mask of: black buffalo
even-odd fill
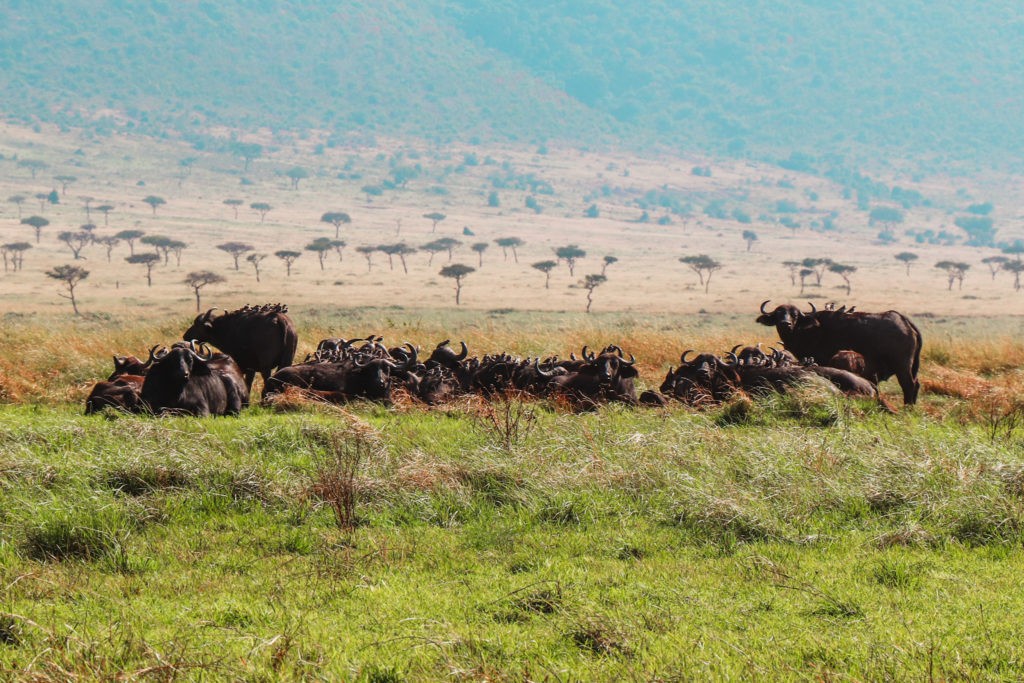
[[[762,324],[775,326],[787,349],[800,359],[811,358],[818,362],[826,362],[839,352],[845,350],[855,351],[863,356],[865,367],[871,370],[866,378],[875,384],[895,375],[902,389],[905,405],[916,403],[920,385],[917,378],[923,337],[917,327],[904,315],[895,311],[879,313],[854,312],[846,309],[818,311],[812,304],[811,311],[806,313],[791,305],[780,305],[769,313],[766,300],[761,306],[761,314],[756,321]]]
[[[542,370],[537,363],[534,368],[542,375],[549,378],[546,389],[549,394],[565,398],[578,407],[591,408],[602,402],[609,401],[623,402],[637,406],[638,400],[634,382],[639,373],[634,366],[636,358],[625,359],[622,350],[615,346],[609,346],[602,353],[594,355],[580,364],[574,364],[575,370],[556,368],[565,374],[556,374],[554,370]]]
[[[248,388],[241,370],[233,359],[225,354],[214,354],[202,346],[193,343],[177,342],[169,349],[151,352],[152,363],[141,388],[141,398],[147,409],[155,414],[183,414],[199,416],[238,414],[243,407],[248,404]]]
[[[274,304],[255,307],[248,306],[218,315],[214,315],[215,308],[197,316],[191,327],[183,333],[183,339],[205,342],[213,345],[234,359],[244,374],[246,387],[250,389],[256,372],[260,373],[265,383],[275,369],[289,366],[293,364],[298,340],[295,325],[286,314],[288,307]]]

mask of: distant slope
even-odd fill
[[[6,95],[2,107],[11,113],[77,123],[76,112],[112,109],[124,112],[144,128],[157,132],[168,125],[186,130],[200,123],[301,128],[318,127],[342,131],[353,128],[394,134],[413,133],[437,137],[536,138],[598,134],[615,121],[540,81],[499,54],[476,46],[417,3],[377,0],[335,2],[216,0],[173,1],[93,0],[7,0],[0,7],[0,87]]]
[[[7,115],[80,123],[82,111],[116,110],[146,131],[189,130],[211,123],[242,127],[327,128],[446,138],[607,140],[784,157],[793,151],[817,155],[860,151],[934,159],[1008,160],[1024,150],[1024,24],[1017,0],[995,0],[966,7],[951,0],[864,0],[856,3],[801,0],[671,1],[616,3],[609,0],[361,0],[357,1],[241,0],[6,0],[0,7],[0,81]]]

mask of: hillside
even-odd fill
[[[0,86],[7,95],[3,108],[8,117],[24,122],[37,118],[73,126],[89,123],[105,128],[123,124],[152,134],[197,133],[212,125],[240,128],[328,129],[338,134],[412,134],[433,139],[610,142],[786,159],[792,154],[919,159],[937,167],[954,160],[1004,164],[1020,154],[1024,108],[1020,51],[1024,30],[1015,2],[996,0],[965,11],[951,1],[923,2],[808,3],[803,1],[708,3],[515,2],[454,0],[361,2],[166,2],[11,0],[0,9]]]

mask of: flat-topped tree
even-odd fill
[[[63,298],[70,300],[75,315],[79,315],[75,292],[76,287],[80,282],[88,277],[90,272],[78,266],[70,265],[60,265],[44,273],[49,277],[63,282],[68,294],[57,293]]]
[[[269,203],[263,202],[255,202],[250,204],[250,208],[257,212],[260,217],[260,222],[263,223],[265,219],[266,214],[273,208]]]
[[[61,195],[66,197],[67,191],[67,187],[71,184],[78,180],[76,176],[70,175],[58,175],[54,176],[54,180],[61,184]]]
[[[422,246],[421,249],[429,253],[428,266],[432,266],[432,261],[435,255],[446,250],[446,246],[437,239]]]
[[[460,305],[460,299],[463,280],[467,275],[477,270],[470,266],[458,263],[444,266],[439,273],[443,277],[454,279],[456,284],[456,305]]]
[[[110,261],[111,263],[112,251],[121,241],[115,236],[103,236],[95,239],[95,241],[105,247],[108,264]]]
[[[183,250],[188,247],[187,243],[177,240],[172,239],[168,244],[169,251],[173,254],[176,260],[176,266],[180,266],[180,261]]]
[[[1021,287],[1021,273],[1024,272],[1024,262],[1016,260],[1009,260],[1001,265],[1002,269],[1014,274],[1014,287],[1015,291],[1020,291]]]
[[[806,258],[801,261],[801,267],[810,269],[814,272],[816,279],[816,284],[820,286],[822,277],[832,262],[831,258]]]
[[[408,274],[407,262],[405,257],[411,254],[416,253],[416,249],[404,243],[393,245],[393,253],[398,256],[402,265],[404,274]]]
[[[372,272],[372,254],[380,249],[377,245],[361,245],[356,247],[356,251],[364,256],[367,262],[368,272]]]
[[[396,253],[397,244],[382,244],[377,246],[377,250],[386,255],[389,263],[389,270],[394,271],[393,258]]]
[[[1021,260],[1021,255],[1024,254],[1024,240],[1018,239],[1011,243],[1003,245],[1001,249],[1002,253],[1013,256],[1019,261]]]
[[[18,211],[18,217],[20,221],[22,214],[22,205],[26,200],[28,198],[20,194],[16,194],[9,197],[8,200],[10,202],[16,204]]]
[[[209,285],[214,284],[222,283],[226,281],[224,277],[211,271],[204,270],[191,272],[184,278],[184,283],[193,289],[196,301],[196,313],[201,312],[201,289]]]
[[[301,256],[301,252],[290,250],[280,250],[275,252],[275,256],[281,259],[286,264],[286,275],[290,278],[292,266],[296,259]]]
[[[128,230],[123,230],[113,235],[117,239],[122,240],[128,243],[130,250],[130,254],[134,255],[134,242],[145,235],[145,232],[137,229],[130,229]]]
[[[108,204],[103,204],[96,207],[96,210],[101,212],[104,217],[104,223],[105,227],[109,225],[109,213],[115,209],[115,206]]]
[[[804,294],[806,283],[807,278],[814,275],[814,271],[809,268],[802,268],[799,270],[800,286],[800,290],[799,292],[801,296]]]
[[[560,262],[565,261],[568,267],[570,273],[570,277],[574,277],[574,270],[578,259],[585,258],[587,252],[574,244],[559,247],[554,250],[556,256]]]
[[[588,274],[580,284],[581,287],[587,290],[587,303],[585,312],[589,314],[591,310],[593,294],[595,289],[607,280],[606,276],[602,274]]]
[[[962,289],[963,280],[966,272],[970,267],[968,263],[945,260],[936,263],[935,268],[942,270],[946,273],[948,281],[948,290],[951,291],[954,281],[958,281],[958,290]]]
[[[223,204],[229,206],[233,209],[234,219],[238,219],[238,207],[244,204],[243,200],[234,198],[231,198],[223,200]]]
[[[327,254],[327,253],[333,249],[330,238],[320,237],[305,246],[305,250],[313,252],[317,255],[321,271],[325,269],[324,264]]]
[[[913,262],[919,258],[917,254],[910,252],[900,252],[894,256],[895,259],[905,264],[906,274],[909,278],[910,272],[910,268]]]
[[[37,215],[34,215],[21,219],[19,223],[31,226],[35,232],[36,243],[39,244],[41,237],[41,229],[49,225],[50,221],[43,217]]]
[[[428,219],[432,221],[432,228],[431,233],[436,232],[436,230],[438,223],[446,219],[448,217],[444,214],[439,212],[431,212],[433,213],[423,214],[423,217]]]
[[[708,292],[713,273],[723,267],[720,263],[708,255],[692,255],[678,258],[680,262],[685,264],[698,274],[701,286],[704,286],[706,294]]]
[[[334,240],[330,240],[330,246],[334,249],[337,254],[339,258],[339,262],[343,262],[343,252],[348,243],[344,240],[336,239]]]
[[[478,267],[482,268],[482,262],[483,254],[489,247],[489,243],[485,242],[479,242],[471,245],[470,249],[479,254],[478,255]]]
[[[844,281],[846,285],[846,292],[848,296],[851,292],[851,286],[850,277],[857,269],[855,266],[837,263],[834,262],[828,265],[828,270],[840,276]]]
[[[751,251],[752,246],[754,242],[758,241],[758,236],[756,232],[752,230],[744,230],[742,233],[742,238],[746,243],[746,250],[747,252]]]
[[[253,245],[235,241],[219,244],[216,248],[229,254],[233,259],[234,270],[239,271],[239,258],[245,254],[254,250]]]
[[[981,259],[982,263],[987,265],[990,271],[992,280],[994,281],[997,272],[1002,269],[1002,266],[1006,263],[1010,261],[1009,257],[1003,256],[992,256]]]
[[[33,159],[22,159],[17,162],[18,167],[26,169],[30,171],[32,179],[36,178],[38,172],[47,168],[48,168],[48,164],[44,161]]]
[[[80,198],[84,205],[86,216],[87,221],[91,221],[91,203],[96,200],[91,196],[81,196]]]
[[[298,189],[300,181],[309,177],[310,175],[309,171],[304,168],[296,166],[288,170],[285,174],[291,181],[291,187],[294,191]]]
[[[880,206],[871,210],[869,214],[869,225],[874,226],[881,223],[885,228],[887,232],[891,232],[896,224],[901,224],[904,220],[904,213],[899,209],[892,207]]]
[[[10,254],[9,245],[5,244],[0,244],[0,257],[2,257],[3,261],[4,272],[8,272],[10,267]]]
[[[448,252],[449,258],[449,262],[453,259],[453,249],[463,244],[461,241],[457,239],[449,237],[443,237],[435,241],[444,248]]]
[[[152,246],[158,254],[162,256],[163,261],[166,266],[169,262],[169,258],[173,240],[168,237],[160,235],[146,235],[141,238],[141,243]]]
[[[523,245],[524,241],[518,237],[510,237],[495,238],[495,243],[502,248],[504,260],[507,261],[507,253],[508,249],[511,249],[514,257],[514,261],[518,264],[517,248]]]
[[[65,243],[72,252],[74,260],[81,260],[80,251],[93,240],[90,232],[83,230],[78,231],[63,231],[58,234],[58,240]]]
[[[796,286],[796,278],[801,266],[801,262],[789,260],[781,263],[787,270],[789,274],[792,286]]]
[[[606,271],[609,266],[613,265],[618,262],[618,258],[612,255],[607,255],[603,257],[603,261],[600,275],[606,275]]]
[[[335,239],[340,238],[340,228],[342,224],[351,224],[351,217],[346,213],[341,211],[325,212],[320,219],[323,222],[333,225],[335,228]]]
[[[152,210],[152,215],[155,216],[156,214],[157,208],[165,204],[166,204],[166,200],[161,197],[154,195],[150,195],[142,199],[142,201],[150,206]]]
[[[40,207],[40,212],[44,211],[49,200],[50,195],[46,192],[38,192],[40,193],[35,193],[34,197],[39,201]]]
[[[159,254],[152,252],[144,252],[146,253],[135,254],[125,257],[127,263],[143,265],[146,269],[147,286],[152,286],[152,269],[161,262],[161,258]]]
[[[557,261],[546,260],[533,263],[531,267],[545,273],[545,289],[549,289],[550,275],[551,271],[557,266]]]
[[[255,143],[234,142],[231,146],[232,153],[240,157],[244,160],[244,166],[243,170],[247,172],[252,161],[262,156],[263,150],[262,145]]]
[[[12,243],[4,244],[5,249],[11,254],[12,263],[14,271],[19,271],[23,269],[24,254],[27,250],[31,249],[32,245],[26,242],[16,242]]]
[[[260,272],[261,262],[266,258],[267,254],[257,253],[252,253],[247,255],[245,260],[253,266],[257,282],[258,284],[260,281]]]

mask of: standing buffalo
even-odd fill
[[[298,339],[294,324],[286,314],[287,306],[269,305],[255,307],[248,306],[215,316],[213,308],[197,316],[193,324],[183,335],[183,339],[210,343],[234,359],[243,372],[246,386],[250,390],[255,374],[259,371],[265,383],[275,369],[289,366],[293,363]]]
[[[214,354],[200,344],[177,342],[170,348],[150,353],[152,363],[141,389],[141,398],[148,409],[155,414],[185,414],[198,416],[238,414],[242,408],[248,404],[248,389],[241,371],[233,359],[224,354]]]
[[[760,307],[761,314],[757,319],[758,323],[775,326],[787,349],[799,358],[812,358],[820,362],[827,362],[840,351],[849,350],[860,353],[869,376],[865,377],[876,384],[895,375],[902,389],[905,405],[916,403],[919,388],[918,374],[923,337],[917,327],[904,315],[895,311],[879,313],[854,312],[846,309],[818,311],[812,304],[810,312],[806,313],[791,305],[780,305],[769,313],[766,300]]]

